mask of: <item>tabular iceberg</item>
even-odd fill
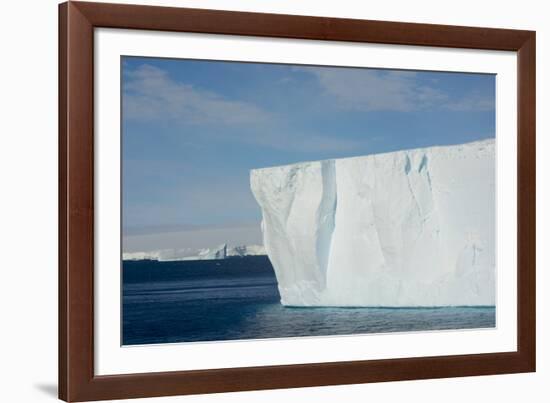
[[[123,260],[145,260],[168,261],[208,260],[216,260],[225,259],[229,257],[234,257],[257,256],[266,254],[264,247],[261,245],[239,245],[234,247],[230,247],[225,243],[216,247],[194,250],[189,248],[173,249],[165,249],[148,251],[126,252],[123,253]]]
[[[495,164],[494,139],[460,145],[419,149],[251,170],[251,189],[262,210],[262,228],[265,248],[275,270],[282,304],[296,306],[418,306],[495,305]]]

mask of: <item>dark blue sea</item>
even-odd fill
[[[147,261],[123,261],[123,315],[122,344],[127,345],[288,337],[437,330],[449,329],[490,328],[495,326],[495,307],[385,308],[305,308],[285,307],[281,305],[275,276],[269,260],[266,256],[231,257],[223,260],[167,262]]]

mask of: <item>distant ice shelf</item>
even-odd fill
[[[265,248],[261,245],[241,245],[232,247],[228,247],[226,243],[221,245],[214,247],[195,250],[187,248],[175,249],[166,249],[143,252],[127,252],[123,253],[123,260],[146,260],[169,261],[202,260],[211,260],[224,259],[230,257],[238,257],[256,255],[266,255]]]
[[[275,270],[282,304],[296,306],[412,306],[495,305],[495,152],[494,139],[460,145],[426,148],[340,159],[319,161],[252,170],[250,175],[251,189],[262,210],[262,229],[265,248]]]

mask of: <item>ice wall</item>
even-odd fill
[[[262,210],[262,228],[265,248],[274,267],[283,304],[298,306],[414,306],[495,305],[495,173],[494,140],[487,140],[458,146],[436,147],[341,159],[302,163],[251,171],[251,189]]]

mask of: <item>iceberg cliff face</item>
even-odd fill
[[[263,213],[262,228],[265,248],[274,267],[283,304],[299,306],[412,306],[495,305],[495,174],[494,141],[488,140],[462,145],[411,150],[359,157],[303,163],[251,171],[251,189]]]

